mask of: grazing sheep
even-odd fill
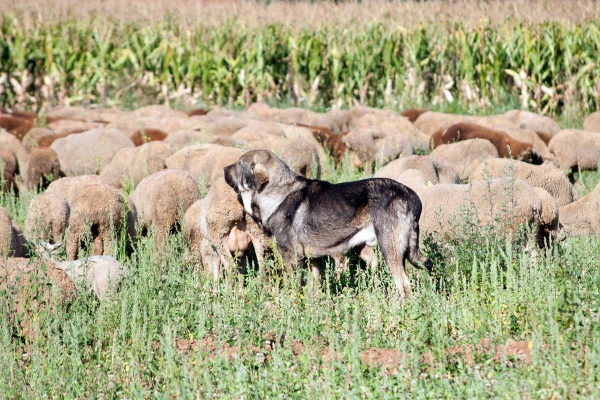
[[[412,123],[414,123],[420,115],[428,111],[426,109],[410,108],[408,109],[407,109],[401,113],[401,116],[408,118],[408,120]]]
[[[358,121],[359,119],[368,114],[373,114],[379,118],[383,119],[388,118],[394,118],[398,116],[398,115],[395,111],[387,109],[380,109],[369,107],[359,106],[355,106],[349,109],[347,114],[349,129],[355,128],[359,126]]]
[[[139,227],[141,235],[146,235],[151,228],[155,227],[155,242],[157,247],[162,245],[168,234],[175,229],[180,218],[194,202],[200,198],[200,192],[197,182],[191,174],[185,171],[167,169],[155,173],[143,179],[136,188],[131,197],[137,211]]]
[[[549,135],[551,137],[557,134],[561,129],[561,128],[556,121],[549,117],[523,110],[510,110],[503,114],[505,118],[514,123],[520,128],[542,132]]]
[[[67,176],[71,176],[87,174],[95,174],[100,171],[102,165],[108,165],[120,149],[134,147],[133,142],[122,131],[115,129],[110,129],[100,128],[74,135],[70,135],[52,142],[51,148],[56,152],[60,161],[61,171]]]
[[[40,146],[40,140],[44,139],[45,143],[49,140],[46,138],[52,138],[57,136],[52,130],[45,128],[36,127],[27,132],[21,141],[22,144],[25,149],[30,152],[31,151],[39,146]],[[49,143],[44,145],[49,146]]]
[[[215,138],[221,136],[216,136],[205,131],[177,131],[170,134],[163,140],[168,143],[171,148],[176,151],[183,149],[184,147],[196,144],[200,144],[211,143]]]
[[[48,192],[37,195],[33,198],[29,206],[25,226],[25,235],[31,240],[41,240],[46,242],[55,243],[62,242],[63,238],[68,226],[70,212],[70,208],[68,202],[61,194]]]
[[[0,147],[0,169],[12,175],[18,172],[18,164],[17,159],[11,149],[7,147]]]
[[[532,155],[529,161],[535,164],[547,163],[556,164],[556,157],[549,149],[547,144],[539,133],[528,129],[518,129],[502,127],[498,127],[497,130],[501,131],[513,139],[527,144],[531,145],[532,149],[531,151]],[[545,137],[548,143],[551,138],[547,135]]]
[[[46,114],[46,120],[48,123],[60,120],[88,121],[91,111],[83,107],[73,106],[58,106],[51,110]]]
[[[583,127],[585,131],[600,132],[600,111],[596,111],[588,116],[584,121]]]
[[[61,195],[70,205],[79,191],[83,188],[90,185],[99,184],[109,185],[111,183],[107,178],[96,175],[81,175],[83,176],[71,177],[64,177],[57,180],[50,184],[44,193],[55,193]]]
[[[600,183],[594,190],[577,201],[559,208],[559,221],[562,233],[567,236],[578,236],[595,235],[600,237]]]
[[[109,185],[101,184],[93,184],[81,188],[70,203],[69,230],[67,237],[66,253],[68,258],[72,260],[76,259],[79,251],[83,246],[88,232],[90,233],[93,244],[93,255],[100,255],[113,252],[122,235],[126,235],[125,239],[129,245],[135,237],[135,226],[136,208],[132,203],[126,200],[122,193]]]
[[[575,168],[579,170],[597,170],[600,158],[600,133],[573,129],[567,129],[561,131],[551,139],[549,146],[550,151],[555,154],[560,168],[565,171]]]
[[[498,152],[496,148],[490,141],[483,139],[471,139],[465,141],[444,145],[437,147],[428,157],[432,159],[434,163],[451,167],[458,175],[461,180],[465,181],[469,175],[473,173],[485,159],[494,158],[498,158]]]
[[[339,134],[335,134],[329,129],[325,127],[308,125],[302,124],[297,123],[296,126],[298,126],[310,129],[313,135],[319,142],[323,147],[327,149],[329,153],[333,156],[336,161],[339,161],[344,155],[346,150],[346,146],[342,141],[343,136],[347,135],[347,131]]]
[[[444,240],[453,240],[458,239],[464,234],[470,234],[477,233],[472,229],[491,227],[495,227],[498,233],[513,233],[517,231],[519,226],[523,224],[538,227],[542,224],[541,218],[544,214],[542,201],[535,190],[524,181],[507,178],[501,178],[487,181],[476,182],[471,185],[459,185],[441,184],[428,187],[418,186],[413,188],[417,193],[423,204],[423,209],[419,223],[423,236],[431,235]]]
[[[373,177],[388,178],[398,180],[398,177],[404,173],[404,171],[411,169],[420,171],[423,175],[424,179],[432,184],[445,183],[451,183],[455,184],[460,183],[460,179],[458,175],[451,167],[440,165],[430,158],[425,156],[414,155],[409,157],[396,160],[391,162],[376,172]]]
[[[294,107],[283,109],[281,109],[278,114],[278,121],[284,124],[299,124],[324,127],[332,131],[334,128],[334,124],[329,118],[327,114],[318,113],[313,111]]]
[[[38,147],[30,152],[28,161],[25,172],[25,181],[30,190],[33,190],[38,187],[45,188],[52,182],[58,180],[60,176],[60,163],[57,155],[55,151],[48,147]]]
[[[4,129],[10,133],[16,136],[19,141],[25,136],[27,132],[35,126],[36,121],[32,119],[28,119],[5,114],[0,114],[0,128]]]
[[[0,259],[3,257],[23,257],[26,252],[26,245],[27,243],[25,238],[18,227],[11,218],[7,210],[1,207],[0,208]]]
[[[381,128],[375,127],[359,127],[351,130],[344,136],[342,140],[350,151],[357,155],[358,159],[355,163],[356,167],[375,162],[383,165],[399,157],[408,157],[414,153],[410,138],[402,135],[398,135]]]
[[[39,119],[37,113],[33,112],[29,112],[19,111],[9,108],[5,107],[0,107],[0,114],[3,114],[12,116],[29,120],[35,120]]]
[[[104,124],[100,123],[92,122],[81,121],[67,120],[56,120],[47,124],[47,128],[53,131],[57,135],[64,137],[74,134],[78,134],[84,132],[96,129],[100,129],[104,127]]]
[[[207,116],[190,117],[187,125],[181,128],[181,130],[189,130],[202,131],[213,135],[222,136],[229,136],[248,125],[247,123],[241,119],[234,116],[213,116],[205,115]]]
[[[132,115],[138,118],[146,117],[161,118],[188,118],[188,116],[184,111],[174,110],[164,105],[150,105],[139,108],[132,112]]]
[[[406,169],[399,175],[394,179],[406,186],[414,190],[418,189],[417,188],[430,186],[431,182],[427,180],[424,174],[421,170],[413,169]]]
[[[517,129],[518,128],[517,124],[513,123],[503,116],[486,116],[482,117],[478,116],[470,116],[450,114],[428,111],[418,117],[414,124],[417,128],[428,136],[432,136],[438,131],[447,129],[449,127],[457,123],[468,123],[482,126],[493,129],[500,127]]]
[[[349,113],[347,110],[341,110],[331,110],[325,114],[331,122],[333,127],[332,131],[335,133],[347,132],[350,128],[350,124]]]
[[[168,133],[160,129],[150,128],[146,128],[142,129],[139,129],[133,132],[133,133],[130,137],[135,146],[140,146],[146,143],[157,141],[162,141],[168,137]]]
[[[53,267],[51,262],[44,260],[25,258],[9,258],[0,263],[0,290],[6,298],[11,300],[7,314],[11,323],[18,323],[17,330],[19,334],[31,340],[35,337],[36,331],[35,326],[46,313],[52,312],[56,305],[65,305],[70,303],[75,297],[77,291],[72,281],[64,271]]]
[[[213,181],[218,178],[223,176],[223,168],[236,162],[244,152],[244,150],[211,144],[205,144],[201,145],[194,145],[185,147],[174,154],[166,160],[166,165],[168,169],[187,171],[196,179],[210,187]]]
[[[401,116],[391,116],[369,113],[363,116],[356,121],[356,126],[367,126],[378,127],[386,131],[390,134],[403,135],[409,137],[414,148],[420,151],[426,151],[429,149],[430,141],[430,137],[419,130],[406,118]]]
[[[166,161],[173,153],[169,146],[166,142],[157,141],[147,143],[135,148],[124,148],[119,151],[112,160],[102,171],[100,175],[108,179],[113,187],[117,188],[121,187],[124,179],[128,179],[136,186],[143,179],[147,176],[166,168]]]
[[[18,164],[16,171],[24,171],[28,160],[28,153],[17,138],[13,135],[9,133],[4,130],[0,129],[0,148],[9,149],[17,160]]]
[[[512,177],[526,181],[530,186],[542,188],[549,192],[558,203],[560,207],[571,203],[579,198],[577,192],[566,176],[557,168],[551,165],[542,165],[536,166],[524,162],[513,160],[497,158],[490,158],[473,172],[472,178],[475,182],[491,178]]]
[[[187,112],[186,114],[191,117],[194,116],[200,116],[207,115],[207,111],[204,109],[200,108],[196,108]]]

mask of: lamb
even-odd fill
[[[83,248],[88,231],[91,235],[94,255],[101,255],[114,252],[118,242],[124,234],[130,251],[131,242],[136,236],[135,224],[136,208],[132,202],[126,200],[124,195],[109,185],[101,184],[86,185],[78,191],[70,203],[69,230],[67,237],[66,253],[68,258],[72,260],[76,259],[79,251]]]
[[[175,229],[180,218],[194,202],[200,198],[200,191],[197,183],[191,174],[185,171],[167,169],[155,173],[143,179],[136,188],[131,197],[138,213],[138,222],[141,236],[145,236],[151,228],[155,227],[155,242],[157,247],[162,245],[168,234]]]
[[[108,179],[113,187],[117,188],[121,187],[124,179],[130,180],[135,187],[147,176],[166,168],[166,160],[172,155],[172,151],[166,142],[158,141],[153,141],[134,148],[124,148],[119,151],[112,160],[102,171],[100,175]]]
[[[81,286],[86,290],[91,292],[99,299],[104,299],[113,291],[117,289],[125,275],[125,268],[115,258],[108,256],[98,255],[75,260],[60,262],[53,260],[51,253],[63,244],[50,245],[42,242],[43,249],[40,252],[44,259],[51,262],[53,267],[58,270],[63,271],[76,285]]]
[[[477,168],[472,175],[473,181],[479,181],[491,178],[497,178],[509,176],[526,181],[530,186],[544,188],[557,202],[559,206],[564,206],[578,200],[579,197],[577,192],[566,176],[557,168],[551,165],[545,165],[535,166],[524,162],[513,160],[497,158],[491,158]]]
[[[344,136],[342,140],[350,151],[352,151],[358,157],[355,162],[355,166],[359,167],[366,164],[379,163],[383,165],[399,157],[407,157],[413,154],[414,150],[409,137],[398,135],[377,127],[359,127],[351,130]]]
[[[45,242],[56,243],[62,242],[68,226],[69,221],[70,209],[68,202],[62,195],[57,193],[47,192],[35,196],[30,203],[27,214],[25,226],[25,236],[31,240],[37,241],[41,240]]]
[[[52,143],[51,147],[56,153],[60,161],[61,171],[67,176],[71,176],[87,174],[94,174],[98,173],[102,165],[108,165],[118,151],[124,148],[130,148],[134,147],[133,142],[122,132],[116,129],[108,129],[103,128],[96,129],[75,135],[71,135],[57,140]]]
[[[551,137],[557,134],[561,129],[557,122],[552,119],[552,118],[527,111],[523,110],[510,110],[503,114],[504,117],[518,126],[518,127],[538,132],[542,132],[549,135]]]
[[[428,156],[435,163],[439,165],[446,165],[451,167],[458,175],[461,180],[465,181],[469,175],[473,173],[485,159],[494,158],[498,158],[498,152],[495,146],[487,140],[483,139],[471,139],[465,141],[439,146]]]
[[[30,151],[25,173],[25,181],[30,190],[33,190],[38,187],[45,188],[52,182],[59,179],[60,171],[60,163],[57,155],[55,151],[48,147],[39,147]]]
[[[166,165],[168,169],[180,170],[189,172],[192,176],[205,184],[209,188],[214,180],[223,175],[223,168],[228,165],[235,163],[244,152],[243,150],[221,146],[213,144],[204,144],[202,145],[194,145],[185,147],[174,154],[166,160]]]
[[[561,131],[551,139],[549,146],[550,151],[556,155],[559,166],[564,172],[575,168],[579,170],[595,170],[598,168],[600,156],[600,134],[583,130],[567,129]]]
[[[373,177],[388,178],[396,180],[407,170],[411,169],[420,171],[423,175],[425,182],[430,182],[431,184],[446,183],[451,183],[456,184],[460,183],[460,179],[457,173],[450,167],[441,165],[435,162],[431,158],[424,156],[415,155],[405,158],[403,158],[393,161],[377,171]]]
[[[572,203],[559,208],[559,222],[562,233],[566,236],[578,236],[595,235],[600,237],[600,183],[593,191],[580,199]]]
[[[23,257],[27,251],[27,241],[16,224],[12,220],[7,210],[0,206],[0,258],[7,257]]]
[[[600,132],[600,111],[596,111],[585,118],[583,128],[586,131],[596,132]]]
[[[433,141],[434,147],[444,144],[452,143],[460,141],[478,138],[489,140],[496,148],[500,157],[506,158],[525,159],[530,159],[533,147],[529,144],[514,139],[508,135],[501,131],[489,129],[478,125],[466,123],[457,123],[444,130],[440,130],[433,135]]]
[[[436,132],[446,129],[452,125],[458,123],[468,123],[482,126],[493,129],[499,127],[512,128],[517,129],[518,125],[512,122],[503,116],[491,116],[481,117],[450,114],[428,111],[419,116],[415,122],[415,127],[429,136],[433,136]]]

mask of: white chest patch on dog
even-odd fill
[[[252,197],[252,193],[249,191],[242,191],[241,196],[244,208],[248,214],[252,215],[253,214],[251,205]]]
[[[367,228],[363,228],[352,237],[348,242],[349,248],[355,247],[359,245],[365,244],[368,246],[373,247],[378,244],[377,238],[374,229],[371,227]]]

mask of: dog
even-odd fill
[[[273,238],[288,271],[308,259],[344,254],[351,248],[372,247],[379,245],[385,260],[391,270],[400,300],[409,295],[410,285],[405,269],[405,260],[418,267],[431,271],[432,263],[419,249],[419,221],[422,205],[418,195],[411,189],[391,179],[375,178],[346,183],[334,184],[324,181],[308,179],[295,173],[281,160],[270,151],[258,150],[244,153],[237,162],[224,168],[225,180],[235,191],[246,212]],[[313,266],[313,272],[318,276],[317,270]]]

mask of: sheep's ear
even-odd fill
[[[261,186],[265,183],[269,181],[269,177],[267,168],[261,163],[254,163],[252,166],[253,176],[257,186]]]

